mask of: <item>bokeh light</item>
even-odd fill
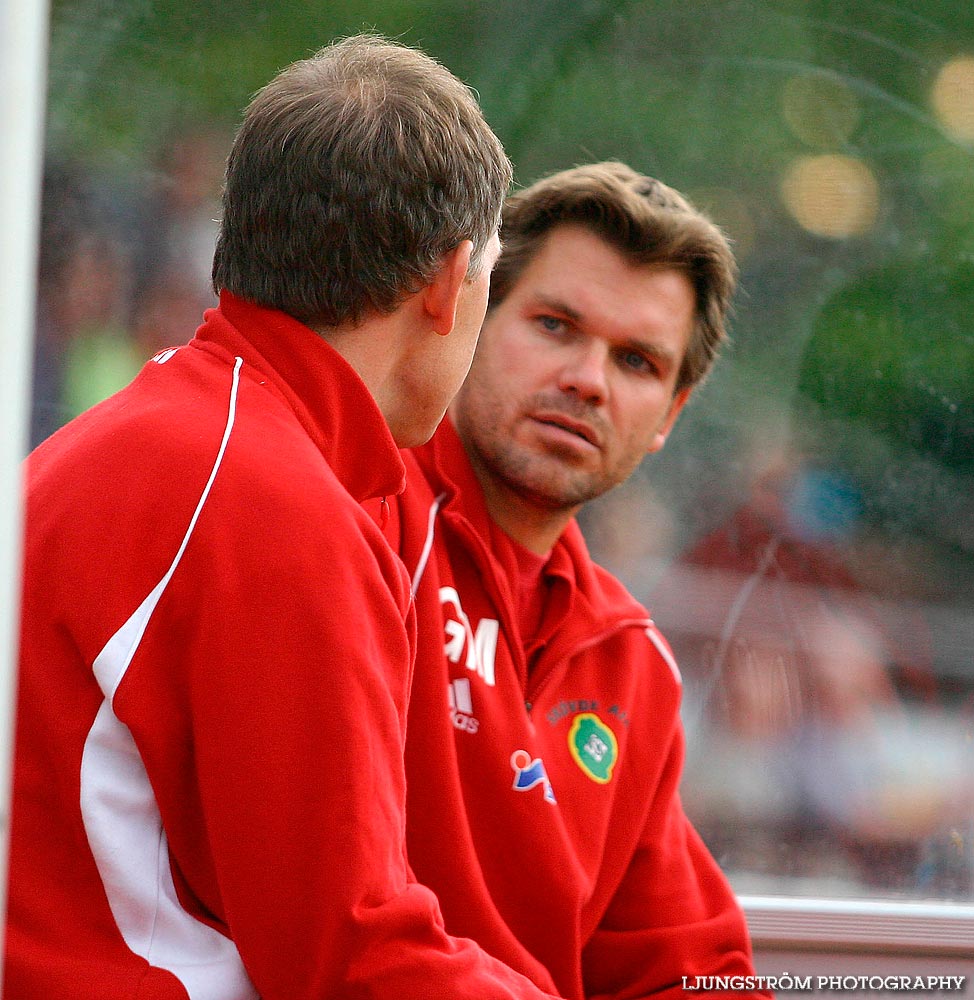
[[[804,229],[819,236],[841,238],[863,235],[875,225],[879,208],[879,185],[871,169],[860,160],[839,153],[800,157],[794,161],[782,179],[781,190],[783,200],[790,213]]]
[[[974,143],[974,57],[966,56],[952,59],[942,67],[934,83],[931,94],[931,102],[936,117],[947,133],[960,142]]]

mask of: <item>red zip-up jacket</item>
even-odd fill
[[[449,932],[473,938],[495,956],[566,998],[680,997],[704,975],[755,977],[745,921],[729,885],[684,814],[678,792],[685,745],[678,712],[682,685],[671,652],[645,611],[616,580],[590,560],[578,526],[572,522],[552,551],[545,573],[550,594],[536,642],[525,652],[519,633],[514,544],[492,523],[473,472],[452,425],[446,420],[428,446],[405,453],[407,485],[387,530],[413,577],[419,627],[417,660],[407,726],[408,854],[417,877],[437,893]],[[767,996],[758,989],[740,996]]]
[[[36,450],[27,463],[25,566],[4,995],[9,1000],[333,1000],[337,998],[540,998],[541,992],[472,945],[446,936],[433,894],[410,879],[404,853],[403,729],[415,631],[407,574],[359,502],[401,489],[404,467],[379,410],[353,369],[320,337],[282,313],[261,309],[224,294],[190,344],[154,357],[130,386],[68,425]]]

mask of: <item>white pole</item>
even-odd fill
[[[0,302],[5,313],[0,324],[0,914],[5,914],[9,828],[10,769],[13,740],[13,707],[15,692],[20,593],[20,562],[22,519],[20,463],[26,450],[35,300],[38,226],[42,162],[48,20],[48,0],[0,0]]]

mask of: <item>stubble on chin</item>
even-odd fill
[[[556,410],[578,419],[596,420],[584,405],[572,405],[571,401],[540,393],[526,401],[514,417],[505,417],[503,407],[485,393],[465,400],[454,417],[454,424],[481,482],[486,476],[506,492],[532,505],[555,512],[573,510],[606,492],[614,484],[606,483],[603,475],[579,468],[579,458],[568,445],[561,449],[556,443],[540,441],[532,435],[532,413]],[[470,392],[469,386],[460,392]]]
[[[534,448],[512,442],[507,449],[497,449],[483,460],[490,462],[494,475],[508,490],[531,504],[553,511],[572,510],[600,495],[605,490],[600,477],[572,467],[576,459],[567,448],[562,454],[560,449],[550,446]]]

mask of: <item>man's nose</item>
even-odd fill
[[[562,367],[559,379],[559,387],[564,391],[574,393],[589,403],[603,403],[608,396],[607,367],[609,359],[606,345],[594,340],[589,343],[576,345]]]

